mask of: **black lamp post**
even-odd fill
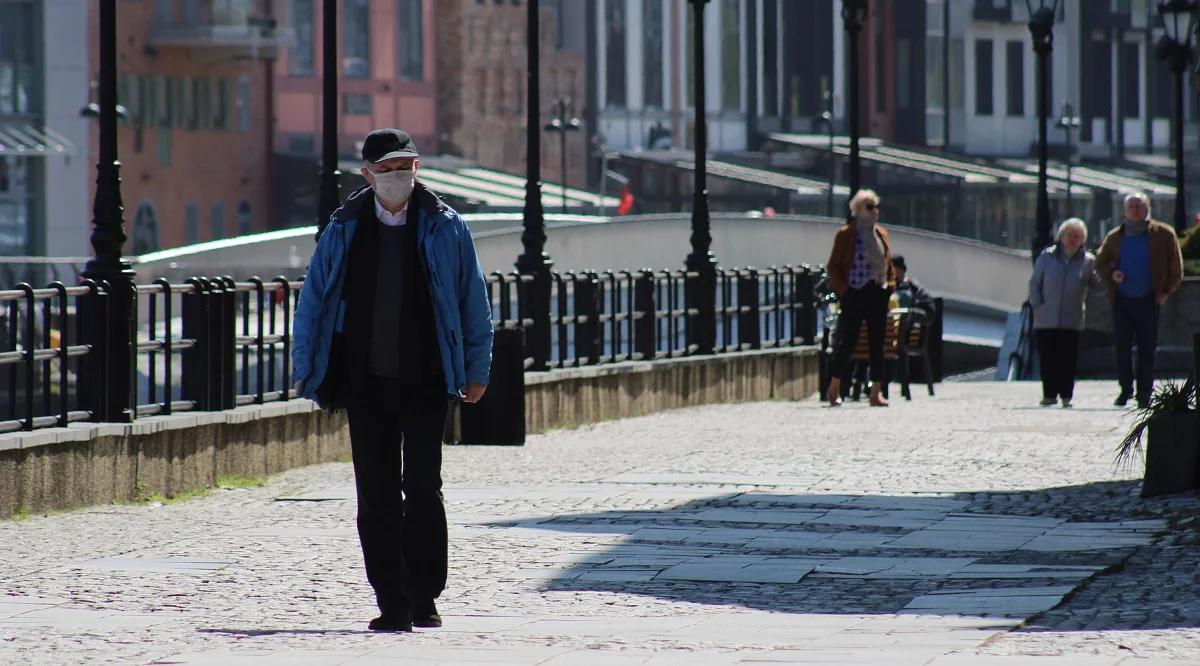
[[[318,235],[323,230],[340,201],[338,159],[338,81],[337,0],[323,0],[323,113],[322,136],[323,140],[319,206]]]
[[[1166,0],[1158,2],[1158,8],[1166,33],[1159,42],[1156,49],[1160,57],[1168,63],[1172,72],[1175,91],[1172,134],[1176,177],[1176,192],[1174,221],[1176,231],[1181,234],[1187,229],[1187,220],[1183,140],[1184,106],[1183,75],[1187,69],[1191,55],[1191,35],[1196,19],[1196,12],[1200,4],[1193,0]]]
[[[568,132],[581,130],[583,125],[580,119],[574,116],[573,103],[568,99],[563,98],[556,101],[554,105],[553,118],[545,126],[546,131],[559,133],[560,139],[561,180],[562,194],[561,199],[562,213],[567,214],[567,195],[566,191],[567,185],[567,136]]]
[[[1028,25],[1032,37],[1037,66],[1038,142],[1038,154],[1039,168],[1035,232],[1032,245],[1032,256],[1034,261],[1051,242],[1051,223],[1049,207],[1047,164],[1048,160],[1047,129],[1049,110],[1049,63],[1053,40],[1053,28],[1060,0],[1030,0],[1025,0],[1030,17]]]
[[[81,386],[82,401],[95,411],[96,421],[127,422],[132,420],[134,400],[130,369],[133,358],[133,316],[135,308],[134,273],[130,263],[121,258],[126,237],[123,225],[123,206],[120,184],[117,137],[117,73],[116,0],[101,0],[98,5],[99,29],[98,145],[97,186],[93,209],[93,227],[90,240],[95,256],[88,262],[81,276],[109,286],[107,327],[98,323],[105,321],[100,307],[90,308],[80,315],[97,324],[83,327],[84,342],[94,350],[87,361],[109,367],[104,385]],[[89,373],[101,379],[102,373]]]
[[[868,0],[842,0],[841,16],[849,38],[848,60],[849,74],[847,101],[848,101],[848,127],[850,142],[849,187],[851,198],[861,188],[861,171],[859,141],[860,134],[859,121],[859,60],[858,37],[866,22],[868,14]]]
[[[688,309],[697,312],[687,327],[689,344],[697,354],[712,353],[715,347],[716,325],[715,295],[716,285],[716,259],[711,250],[712,241],[706,175],[707,135],[705,85],[705,33],[704,10],[708,0],[690,0],[694,14],[693,63],[695,124],[694,133],[695,137],[694,194],[691,222],[691,252],[685,260],[686,271],[697,274],[686,281],[685,301]]]
[[[1073,107],[1069,101],[1064,101],[1060,117],[1056,125],[1064,131],[1066,143],[1066,194],[1067,216],[1073,216],[1072,181],[1072,173],[1074,154],[1073,149],[1072,132],[1078,130],[1081,121],[1079,117],[1074,115]]]
[[[537,0],[530,0],[527,5],[527,156],[527,178],[523,219],[524,228],[521,238],[524,252],[516,259],[515,266],[522,275],[532,276],[532,280],[522,286],[525,290],[519,301],[525,311],[520,313],[521,319],[532,319],[532,324],[526,328],[526,351],[533,361],[530,369],[543,370],[548,368],[551,344],[550,327],[551,259],[544,250],[546,238],[540,179],[541,174],[539,49],[540,45],[538,17],[539,8]]]

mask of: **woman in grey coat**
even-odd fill
[[[1029,302],[1033,309],[1043,389],[1042,406],[1055,405],[1060,397],[1064,408],[1070,407],[1074,388],[1080,333],[1084,327],[1085,304],[1089,289],[1100,289],[1103,283],[1094,270],[1095,256],[1083,249],[1088,229],[1079,218],[1071,218],[1062,223],[1056,235],[1056,243],[1048,248],[1037,258],[1029,285]]]

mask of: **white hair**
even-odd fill
[[[1133,200],[1140,200],[1149,209],[1151,206],[1149,198],[1145,193],[1135,191],[1135,192],[1128,193],[1124,199],[1124,205],[1128,205]]]
[[[1081,218],[1070,218],[1061,223],[1057,231],[1055,238],[1056,242],[1061,241],[1066,232],[1073,228],[1078,229],[1082,234],[1085,242],[1087,237],[1088,232],[1086,224]]]

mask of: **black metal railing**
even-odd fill
[[[686,271],[612,270],[551,273],[551,358],[546,365],[554,369],[627,361],[682,357],[697,353],[694,345],[689,345],[687,332],[699,315],[698,309],[685,307],[686,284],[699,276]],[[821,271],[807,266],[787,266],[762,269],[719,269],[715,299],[717,322],[717,351],[726,352],[815,344],[817,329],[817,305],[812,291]],[[494,272],[487,278],[495,325],[499,329],[525,328],[534,321],[523,305],[533,276]],[[534,362],[527,353],[526,368]]]
[[[0,291],[0,375],[7,391],[0,400],[0,432],[62,426],[78,421],[99,420],[101,407],[117,399],[126,420],[191,411],[217,411],[293,398],[290,355],[293,314],[302,282],[280,277],[270,280],[195,277],[178,284],[162,279],[132,288],[131,350],[112,350],[114,335],[82,335],[82,331],[109,331],[115,324],[110,313],[116,295],[108,284],[89,281],[71,288],[58,281],[44,290],[23,283],[11,291]],[[493,273],[486,281],[496,329],[527,330],[539,314],[550,322],[551,352],[548,368],[567,368],[628,361],[674,358],[697,354],[688,330],[699,325],[700,309],[687,306],[685,296],[696,272],[642,269],[551,273],[549,314],[532,312],[534,278],[528,275]],[[820,272],[804,265],[757,269],[718,269],[714,294],[716,351],[728,353],[815,343],[818,307],[812,292]],[[128,373],[129,396],[110,395],[121,373]],[[533,365],[532,351],[526,346],[524,368]]]

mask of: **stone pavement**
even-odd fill
[[[953,383],[884,411],[853,403],[834,411],[815,402],[732,405],[683,410],[532,437],[526,447],[446,447],[446,494],[451,524],[451,584],[439,603],[447,626],[398,636],[364,631],[374,611],[357,544],[350,465],[317,465],[274,477],[261,488],[216,490],[206,497],[164,505],[121,505],[0,523],[0,663],[313,664],[774,664],[778,663],[1001,664],[1019,663],[1110,664],[1200,663],[1200,504],[1194,495],[1152,500],[1138,499],[1137,471],[1113,469],[1112,456],[1129,416],[1109,406],[1112,385],[1081,384],[1075,410],[1037,408],[1038,388],[1031,384]]]

